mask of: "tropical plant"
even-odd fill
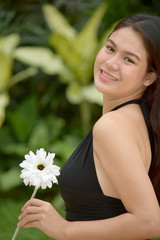
[[[0,127],[4,121],[5,117],[5,109],[9,102],[9,99],[8,90],[13,86],[24,79],[32,75],[36,74],[36,72],[37,72],[35,68],[31,67],[26,70],[17,74],[13,75],[13,62],[14,64],[13,52],[16,48],[20,42],[20,38],[18,34],[11,34],[7,36],[1,36],[0,39],[0,73],[1,71],[0,78]]]
[[[48,151],[56,153],[55,162],[57,165],[62,166],[73,150],[76,146],[79,140],[79,138],[75,136],[71,136],[65,128],[65,120],[52,114],[40,118],[37,109],[38,102],[36,97],[31,95],[26,98],[25,100],[18,104],[16,108],[7,111],[6,121],[8,122],[10,127],[4,125],[0,130],[0,146],[1,160],[7,156],[7,161],[1,161],[0,174],[0,191],[6,192],[22,184],[22,182],[19,177],[20,171],[19,163],[23,160],[23,156],[29,151],[36,151],[36,149],[43,147]]]
[[[77,32],[68,22],[66,18],[53,6],[49,4],[45,4],[43,7],[43,12],[46,20],[51,31],[49,38],[49,43],[52,48],[36,47],[29,46],[17,48],[14,53],[15,58],[25,63],[35,67],[39,68],[46,73],[51,75],[58,74],[59,78],[62,83],[67,85],[66,96],[69,101],[74,104],[79,104],[81,114],[82,118],[82,122],[85,128],[84,132],[87,131],[89,127],[91,115],[91,105],[88,103],[96,103],[101,104],[101,95],[96,91],[91,82],[93,74],[93,65],[95,56],[100,46],[100,42],[101,42],[98,38],[98,30],[103,16],[106,10],[106,5],[102,4],[95,12],[86,24],[81,31]],[[55,52],[54,54],[53,49]]]

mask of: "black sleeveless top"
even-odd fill
[[[116,216],[127,212],[121,200],[119,199],[104,195],[101,188],[97,177],[94,163],[93,152],[93,142],[92,129],[84,138],[80,144],[73,153],[63,167],[59,178],[59,182],[60,192],[65,203],[66,219],[70,221],[78,221],[97,220],[111,218]],[[145,105],[142,101],[138,100],[133,100],[122,104],[113,109],[112,111],[124,106],[125,105],[135,103],[139,104],[141,108],[148,128],[150,139],[152,142],[152,136],[147,109]]]

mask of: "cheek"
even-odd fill
[[[95,59],[95,66],[97,66],[99,64],[100,60],[100,54],[99,52]]]
[[[102,54],[101,50],[96,57],[95,59],[94,66],[94,72],[95,74],[97,70],[98,71],[99,70],[101,66],[104,61],[104,54]]]
[[[94,76],[96,74],[99,68],[99,61],[98,56],[97,56],[94,63]]]
[[[144,81],[145,77],[146,74],[144,69],[142,68],[144,67],[133,67],[129,68],[127,65],[127,67],[121,68],[121,73],[123,77],[124,75],[125,80],[128,81],[128,80],[132,82],[133,80],[133,83],[136,83]]]
[[[126,76],[125,80],[126,86],[128,86],[127,88],[131,89],[135,91],[139,90],[144,87],[144,75],[141,73],[139,73],[135,71],[128,73],[127,72],[125,76]]]
[[[104,48],[100,49],[100,50],[97,55],[95,59],[96,64],[97,64],[104,61],[105,55]]]

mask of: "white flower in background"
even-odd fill
[[[21,172],[21,173],[20,177],[23,178],[24,184],[29,186],[33,185],[34,186],[38,189],[40,186],[43,190],[44,189],[48,187],[51,188],[53,183],[58,183],[58,181],[56,177],[60,175],[60,169],[57,165],[53,165],[53,160],[55,156],[55,153],[46,153],[42,147],[41,149],[37,150],[35,155],[31,150],[29,154],[25,155],[25,159],[20,165],[20,167],[24,168]]]

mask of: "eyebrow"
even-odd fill
[[[141,61],[139,56],[136,54],[132,52],[128,51],[122,51],[125,53],[134,57],[139,61]],[[110,39],[107,39],[107,42],[111,42],[115,47],[117,47],[114,41]]]

